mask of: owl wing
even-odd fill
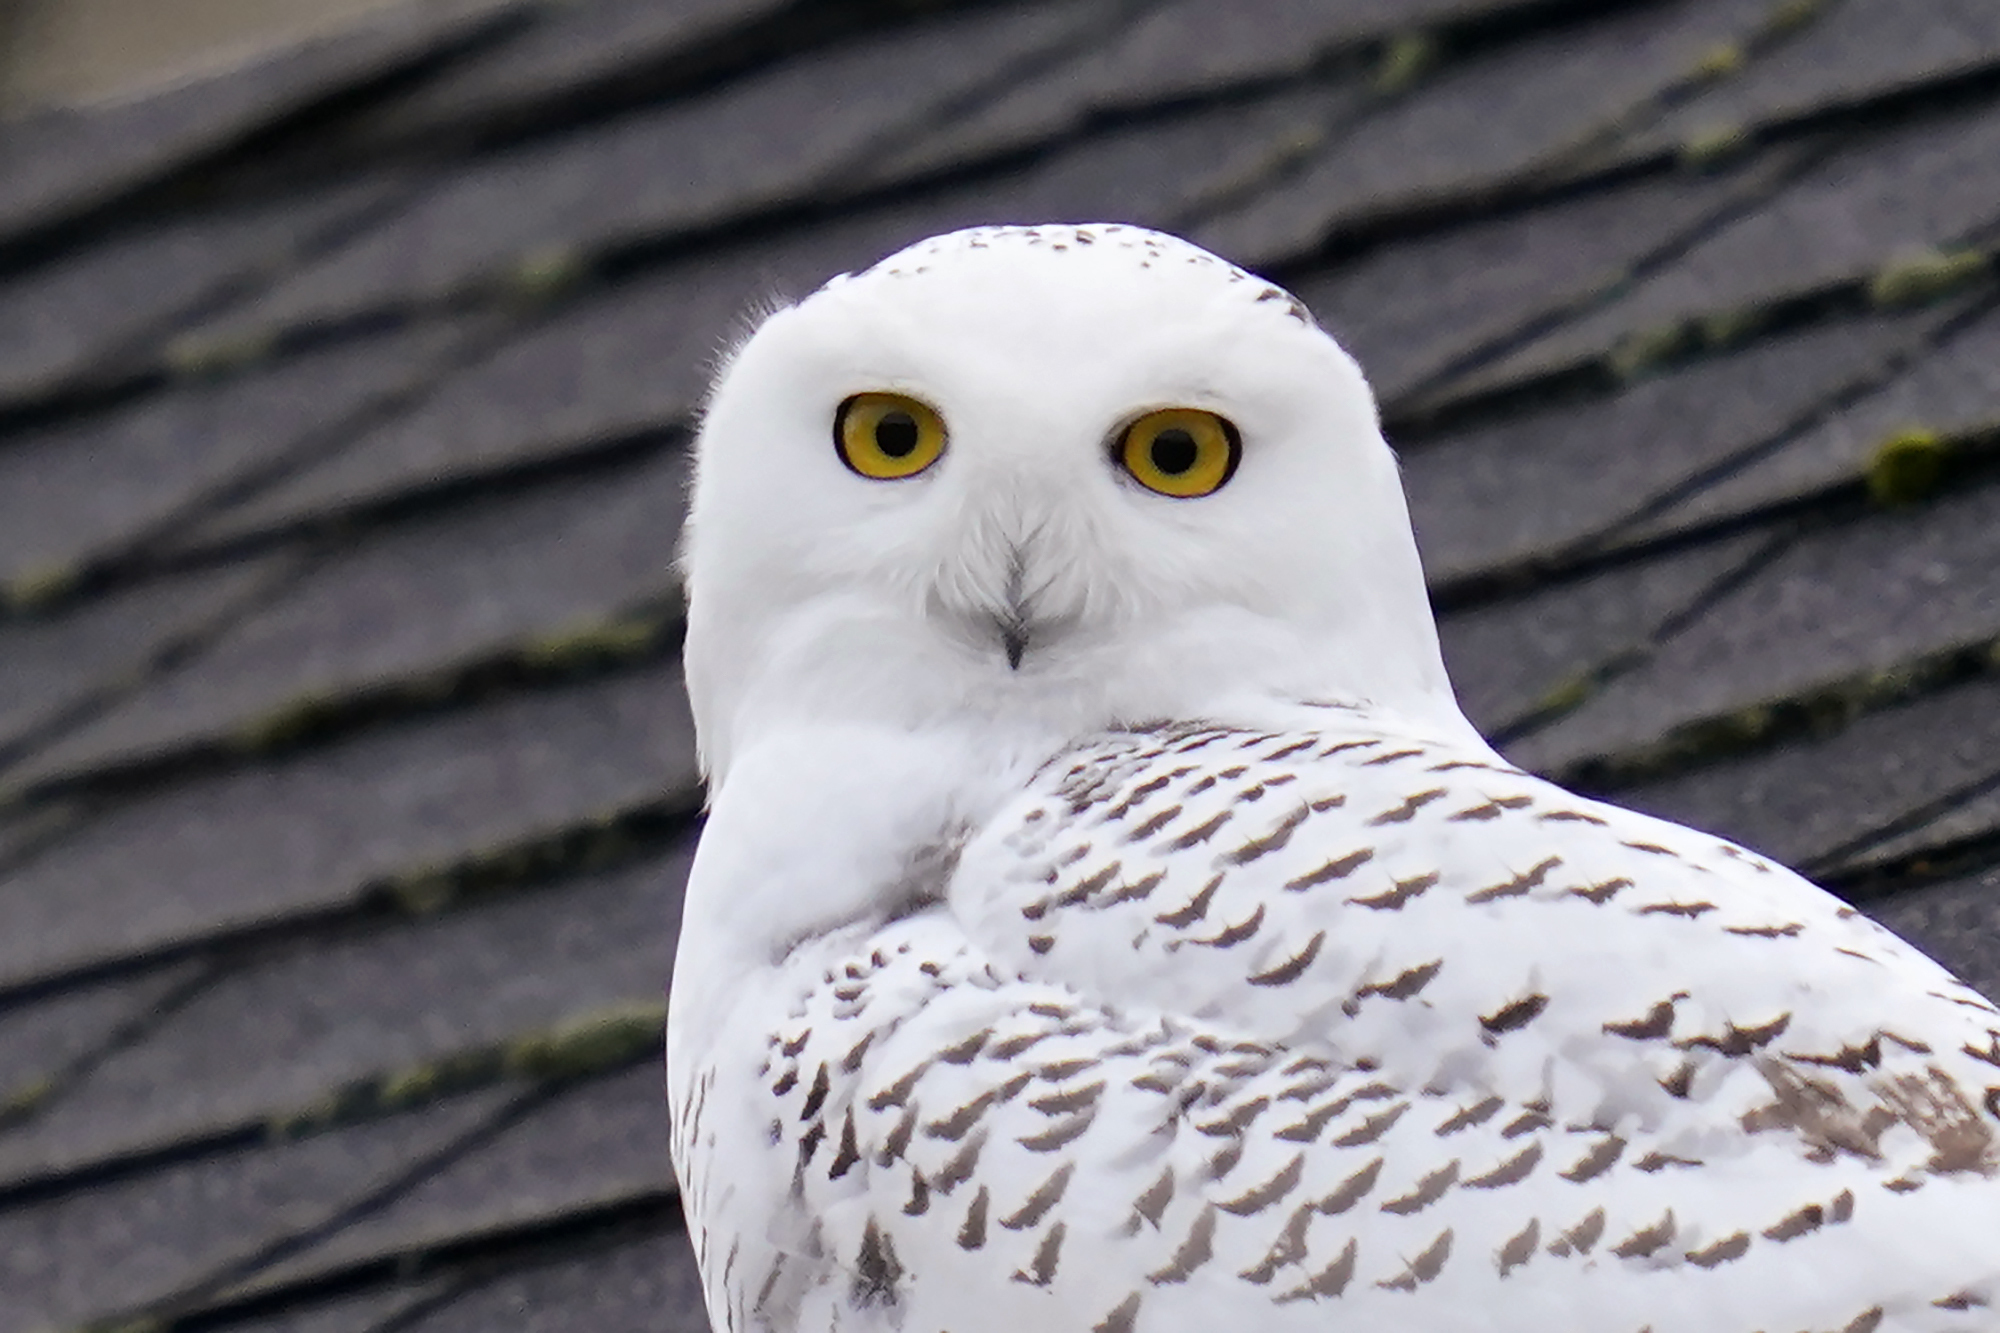
[[[1911,949],[1784,870],[1719,840],[1574,797],[1469,747],[1397,738],[1364,714],[1341,709],[1279,733],[1191,725],[1104,737],[1059,758],[963,850],[946,903],[801,945],[784,970],[796,987],[787,1019],[765,1035],[756,1129],[790,1167],[785,1206],[753,1237],[727,1300],[732,1327],[1207,1329],[1252,1318],[1264,1327],[1466,1329],[1972,1329],[1999,1294],[2000,1012]]]

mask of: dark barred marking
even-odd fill
[[[1433,766],[1428,770],[1434,772],[1444,772],[1471,769],[1517,776],[1522,775],[1522,770],[1515,767],[1470,760],[1449,760]]]
[[[1697,918],[1708,911],[1717,910],[1715,904],[1705,901],[1688,903],[1674,902],[1647,904],[1633,909],[1634,913],[1641,916],[1654,915],[1666,915],[1690,919]]]
[[[1376,895],[1351,897],[1346,900],[1349,904],[1361,906],[1375,910],[1398,910],[1440,882],[1441,876],[1438,872],[1430,872],[1402,880],[1395,881],[1390,889]]]
[[[1038,1134],[1017,1138],[1018,1144],[1029,1151],[1038,1153],[1051,1152],[1068,1145],[1083,1134],[1093,1122],[1097,1113],[1097,1107],[1093,1105],[1077,1113],[1068,1119]]]
[[[1499,1096],[1489,1096],[1471,1107],[1462,1109],[1443,1122],[1435,1131],[1437,1137],[1444,1137],[1481,1124],[1488,1120],[1506,1104]]]
[[[888,1236],[881,1231],[871,1216],[866,1225],[861,1249],[856,1261],[854,1281],[851,1296],[852,1303],[865,1307],[876,1303],[893,1304],[896,1299],[896,1285],[904,1274],[904,1269],[897,1259]]]
[[[1165,1210],[1173,1198],[1175,1185],[1173,1167],[1167,1166],[1159,1178],[1141,1194],[1134,1204],[1134,1215],[1157,1229]]]
[[[1363,761],[1362,766],[1381,766],[1386,765],[1410,758],[1420,757],[1427,752],[1419,748],[1412,748],[1385,753]]]
[[[1531,1144],[1513,1157],[1485,1174],[1467,1179],[1463,1186],[1472,1189],[1492,1189],[1518,1183],[1531,1174],[1541,1161],[1543,1154],[1542,1146],[1539,1142]]]
[[[788,1068],[771,1090],[774,1095],[782,1097],[790,1092],[798,1084],[798,1072],[796,1066]]]
[[[1611,1168],[1622,1155],[1628,1145],[1626,1140],[1615,1134],[1611,1134],[1594,1146],[1568,1170],[1560,1173],[1563,1179],[1580,1184],[1595,1178]]]
[[[812,1035],[812,1029],[808,1027],[800,1032],[797,1036],[784,1042],[781,1047],[782,1053],[789,1058],[795,1058],[803,1052]]]
[[[1333,1146],[1346,1148],[1371,1145],[1380,1139],[1409,1109],[1410,1103],[1401,1102],[1368,1118],[1357,1128],[1332,1140]]]
[[[826,1133],[826,1129],[823,1123],[815,1122],[800,1139],[798,1168],[801,1172],[809,1165]]]
[[[1382,826],[1390,824],[1410,822],[1421,808],[1443,797],[1448,793],[1443,787],[1413,794],[1398,806],[1373,817],[1368,822],[1370,826]]]
[[[877,1163],[885,1167],[904,1155],[913,1136],[918,1120],[918,1110],[913,1106],[905,1109],[904,1114],[885,1140],[882,1148],[877,1155]]]
[[[1702,1161],[1654,1151],[1636,1160],[1633,1164],[1634,1169],[1649,1174],[1654,1174],[1669,1167],[1697,1167],[1703,1165]]]
[[[1703,1035],[1682,1039],[1673,1043],[1677,1050],[1710,1049],[1730,1058],[1738,1058],[1752,1054],[1781,1035],[1789,1026],[1793,1015],[1789,1011],[1762,1025],[1745,1028],[1731,1022],[1726,1023],[1724,1033],[1719,1036]]]
[[[1362,986],[1354,993],[1355,1000],[1379,996],[1398,1001],[1410,999],[1419,994],[1441,971],[1443,958],[1406,969],[1389,981]]]
[[[1354,750],[1376,748],[1382,744],[1381,740],[1365,739],[1361,740],[1338,741],[1321,750],[1318,757],[1324,758]]]
[[[1321,1215],[1336,1216],[1346,1212],[1370,1193],[1378,1181],[1385,1159],[1377,1157],[1353,1174],[1331,1193],[1320,1200],[1314,1206]]]
[[[1550,1127],[1554,1124],[1546,1102],[1529,1103],[1523,1113],[1501,1130],[1503,1139],[1512,1139],[1537,1130]]]
[[[1034,1254],[1029,1271],[1015,1271],[1012,1279],[1040,1287],[1046,1287],[1054,1277],[1065,1232],[1065,1224],[1058,1222],[1051,1226]]]
[[[976,1168],[979,1156],[987,1140],[988,1131],[982,1126],[971,1137],[954,1157],[950,1159],[931,1183],[938,1194],[948,1195],[959,1185],[965,1182]]]
[[[1633,881],[1627,878],[1615,878],[1594,885],[1570,889],[1567,895],[1582,898],[1596,906],[1602,906],[1623,889],[1633,887]]]
[[[1972,1291],[1961,1291],[1938,1299],[1931,1302],[1934,1307],[1956,1312],[1961,1312],[1975,1308],[1986,1308],[1989,1302]]]
[[[1687,1252],[1685,1259],[1699,1268],[1710,1269],[1742,1257],[1750,1248],[1751,1238],[1747,1232],[1738,1232],[1701,1249]]]
[[[1356,1090],[1312,1111],[1300,1121],[1277,1132],[1274,1137],[1295,1142],[1312,1142],[1332,1119],[1343,1113],[1358,1101],[1383,1099],[1396,1096],[1399,1090],[1385,1083],[1375,1083]]]
[[[1234,781],[1244,776],[1248,771],[1248,767],[1244,765],[1236,765],[1220,770],[1219,775],[1223,779]],[[1239,748],[1247,748],[1251,744],[1255,744],[1258,738],[1254,738]]]
[[[1789,1052],[1783,1053],[1785,1059],[1800,1063],[1841,1069],[1846,1072],[1858,1074],[1879,1066],[1882,1058],[1881,1048],[1882,1034],[1878,1033],[1862,1045],[1847,1044],[1831,1055]]]
[[[1378,1287],[1385,1290],[1415,1291],[1418,1287],[1436,1278],[1441,1272],[1450,1254],[1454,1233],[1448,1228],[1423,1252],[1409,1262],[1404,1273],[1396,1278],[1378,1283]]]
[[[1339,1074],[1321,1068],[1315,1071],[1304,1081],[1289,1087],[1279,1094],[1279,1100],[1307,1101],[1334,1086],[1339,1081]],[[1299,1061],[1284,1071],[1288,1075],[1306,1071],[1299,1068]]]
[[[1137,1292],[1131,1294],[1117,1306],[1100,1322],[1093,1326],[1093,1333],[1134,1333],[1141,1298]]]
[[[1467,895],[1465,901],[1470,904],[1480,904],[1506,898],[1524,896],[1543,883],[1550,871],[1562,864],[1560,857],[1550,856],[1528,871],[1518,875],[1508,881],[1475,891]]]
[[[1284,886],[1287,891],[1299,892],[1345,877],[1374,857],[1374,849],[1364,848],[1325,863],[1320,867],[1287,882]]]
[[[955,1065],[966,1065],[973,1061],[994,1034],[990,1027],[975,1033],[959,1043],[938,1053],[937,1058],[945,1063]]]
[[[1811,1233],[1821,1228],[1825,1222],[1825,1210],[1817,1202],[1801,1207],[1761,1233],[1767,1239],[1780,1242],[1788,1241]]]
[[[1329,810],[1341,807],[1346,804],[1346,795],[1337,793],[1326,796],[1314,798],[1307,802],[1308,808],[1314,813],[1323,813]]]
[[[1269,1097],[1258,1096],[1242,1104],[1223,1118],[1194,1125],[1196,1131],[1211,1137],[1239,1137],[1245,1128],[1270,1105]]]
[[[1860,1314],[1841,1329],[1838,1333],[1875,1333],[1885,1318],[1885,1309],[1880,1306],[1874,1306]]]
[[[1579,811],[1560,810],[1543,813],[1537,817],[1541,820],[1551,822],[1581,822],[1606,827],[1607,821],[1594,815]]]
[[[1300,953],[1264,972],[1252,974],[1247,978],[1249,984],[1257,986],[1272,986],[1290,984],[1302,976],[1318,955],[1326,939],[1326,932],[1322,930],[1316,933]]]
[[[1532,993],[1502,1007],[1494,1013],[1479,1017],[1479,1024],[1489,1036],[1497,1036],[1525,1027],[1544,1011],[1548,1003],[1548,997],[1540,993]]]
[[[1641,1229],[1612,1249],[1610,1253],[1619,1258],[1646,1258],[1670,1244],[1676,1229],[1674,1216],[1670,1208],[1660,1221],[1649,1227]]]
[[[1679,858],[1679,854],[1672,849],[1656,843],[1625,840],[1619,845],[1649,854]]]
[[[922,1216],[928,1212],[930,1197],[929,1184],[920,1172],[912,1172],[912,1194],[902,1211],[907,1216]]]
[[[1121,862],[1114,860],[1106,866],[1056,897],[1054,901],[1056,906],[1065,907],[1078,905],[1109,884],[1121,871]]]
[[[1190,901],[1174,911],[1154,916],[1157,923],[1176,929],[1182,929],[1205,917],[1206,911],[1225,878],[1219,874],[1212,878]]]
[[[1607,1022],[1602,1025],[1603,1032],[1635,1040],[1655,1040],[1669,1036],[1675,1020],[1675,1006],[1680,999],[1685,998],[1685,993],[1678,993],[1672,997],[1655,1003],[1645,1016],[1639,1019],[1617,1022]]]
[[[1260,902],[1251,915],[1242,922],[1227,926],[1212,937],[1191,939],[1188,943],[1199,946],[1222,948],[1230,948],[1255,935],[1261,926],[1266,910],[1265,906]]]
[[[1232,817],[1232,811],[1225,810],[1218,813],[1208,821],[1170,840],[1166,845],[1167,850],[1186,851],[1207,841]]]
[[[839,1066],[841,1072],[851,1075],[858,1072],[867,1051],[878,1034],[878,1030],[870,1030],[841,1060]]]
[[[1306,1155],[1302,1152],[1295,1155],[1291,1162],[1268,1181],[1254,1187],[1232,1200],[1220,1202],[1216,1205],[1224,1211],[1236,1216],[1250,1216],[1262,1211],[1283,1199],[1295,1189],[1302,1179]]]
[[[1303,804],[1286,816],[1266,835],[1250,840],[1219,858],[1224,862],[1240,866],[1248,864],[1286,846],[1294,833],[1309,817],[1311,812],[1308,806]]]
[[[1526,1265],[1533,1257],[1539,1241],[1540,1229],[1538,1219],[1530,1219],[1525,1229],[1506,1242],[1498,1252],[1497,1259],[1499,1275],[1503,1278],[1507,1277],[1513,1270]]]
[[[1062,1197],[1075,1171],[1075,1163],[1065,1163],[1037,1188],[1014,1214],[1000,1220],[1000,1225],[1011,1230],[1021,1230],[1037,1225]]]
[[[1382,1211],[1397,1215],[1409,1215],[1420,1211],[1443,1196],[1458,1180],[1460,1173],[1460,1163],[1455,1159],[1444,1166],[1426,1174],[1408,1194],[1386,1201],[1379,1206]]]
[[[1494,798],[1479,805],[1455,812],[1447,818],[1453,822],[1483,822],[1499,818],[1505,811],[1522,809],[1531,804],[1532,796],[1522,796]],[[1439,771],[1435,767],[1430,771]]]
[[[1128,902],[1145,900],[1164,879],[1166,874],[1165,870],[1160,870],[1131,883],[1123,885],[1114,893],[1105,899],[1099,906],[1107,908]]]
[[[1192,1225],[1189,1232],[1168,1265],[1148,1276],[1148,1280],[1157,1286],[1183,1283],[1197,1270],[1213,1258],[1213,1240],[1219,1212],[1212,1204],[1204,1208]]]
[[[1052,1116],[1072,1112],[1095,1103],[1105,1090],[1107,1081],[1100,1081],[1064,1092],[1046,1094],[1027,1103],[1034,1109],[1046,1115]],[[1039,1072],[1041,1077],[1047,1077],[1045,1069]]]
[[[1105,820],[1122,819],[1148,796],[1165,788],[1172,780],[1172,775],[1160,775],[1133,788],[1122,802],[1108,810],[1104,816]]]
[[[1027,941],[1031,951],[1039,955],[1045,955],[1051,950],[1055,942],[1054,936],[1049,935],[1031,935]]]
[[[1747,927],[1737,926],[1725,927],[1726,932],[1738,936],[1772,939],[1783,939],[1794,938],[1805,930],[1804,923],[1788,923],[1781,926],[1769,926]]]
[[[862,1160],[859,1150],[853,1113],[851,1106],[845,1116],[838,1150],[829,1170],[829,1179],[838,1180]]]
[[[1281,1304],[1295,1301],[1322,1297],[1339,1298],[1353,1279],[1358,1253],[1358,1243],[1351,1238],[1333,1262],[1302,1285],[1275,1298],[1275,1302]]]
[[[823,1063],[819,1066],[803,1107],[798,1117],[801,1121],[809,1120],[816,1116],[830,1094],[830,1079],[827,1066]]]
[[[1262,756],[1263,762],[1275,762],[1312,749],[1320,743],[1320,736],[1309,736],[1304,739],[1293,742]]]
[[[987,1053],[987,1058],[1002,1060],[1012,1060],[1040,1043],[1058,1035],[1057,1030],[1046,1028],[1019,1034],[991,1046]]]
[[[1595,1209],[1575,1226],[1560,1236],[1546,1248],[1549,1253],[1557,1257],[1567,1257],[1571,1254],[1587,1255],[1602,1237],[1608,1223],[1605,1208],[1600,1207]]]
[[[1126,834],[1127,843],[1137,842],[1151,837],[1162,829],[1182,812],[1183,807],[1177,804],[1156,812]]]

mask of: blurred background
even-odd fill
[[[350,1333],[703,1328],[666,1153],[659,1045],[681,888],[702,799],[678,672],[681,602],[671,574],[692,412],[715,354],[753,312],[935,232],[978,222],[1129,221],[1178,231],[1292,288],[1368,370],[1399,453],[1447,655],[1467,712],[1516,762],[1785,858],[1994,993],[2000,969],[2000,10],[1991,0],[153,0],[149,0],[15,0],[0,31],[0,1328]]]

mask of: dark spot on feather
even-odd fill
[[[1217,1120],[1195,1125],[1198,1132],[1213,1137],[1237,1136],[1269,1105],[1269,1098],[1260,1096],[1240,1105],[1227,1116]]]
[[[1214,936],[1194,939],[1190,943],[1201,946],[1224,948],[1232,947],[1254,935],[1260,927],[1266,910],[1261,902],[1249,917],[1239,923],[1228,926]]]
[[[1751,1239],[1747,1232],[1738,1232],[1701,1249],[1689,1252],[1685,1255],[1689,1263],[1704,1269],[1711,1269],[1741,1257],[1748,1251]]]
[[[1426,752],[1418,748],[1411,748],[1386,753],[1372,757],[1364,761],[1361,766],[1382,766],[1408,759],[1422,756]]]
[[[1731,1022],[1726,1024],[1724,1033],[1719,1036],[1700,1035],[1675,1042],[1674,1046],[1681,1050],[1710,1049],[1732,1059],[1749,1055],[1780,1036],[1789,1026],[1792,1016],[1789,1011],[1761,1025],[1745,1028]]]
[[[1345,1148],[1370,1145],[1380,1139],[1409,1108],[1409,1102],[1401,1102],[1367,1118],[1360,1126],[1333,1140],[1334,1146]]]
[[[800,1054],[808,1043],[812,1034],[812,1028],[806,1028],[793,1038],[783,1043],[782,1050],[785,1056],[795,1058]]]
[[[928,1212],[930,1197],[929,1185],[921,1173],[912,1172],[912,1194],[902,1211],[906,1216],[922,1216]]]
[[[1594,1146],[1568,1170],[1561,1173],[1562,1178],[1573,1183],[1584,1183],[1602,1174],[1615,1164],[1627,1146],[1627,1141],[1618,1135],[1611,1134]]]
[[[1765,1238],[1775,1241],[1784,1242],[1809,1234],[1823,1226],[1825,1219],[1825,1210],[1817,1203],[1805,1205],[1762,1232]]]
[[[1046,1232],[1031,1261],[1029,1270],[1016,1272],[1013,1276],[1014,1280],[1040,1287],[1048,1286],[1055,1273],[1065,1232],[1064,1223],[1056,1222]]]
[[[1553,1122],[1546,1102],[1529,1103],[1522,1114],[1503,1128],[1501,1137],[1511,1139],[1551,1126]]]
[[[1231,812],[1226,810],[1218,813],[1208,821],[1170,840],[1166,845],[1169,850],[1186,851],[1207,841],[1231,818]]]
[[[991,1028],[976,1033],[962,1041],[938,1053],[938,1059],[948,1064],[963,1065],[971,1063],[994,1034]]]
[[[1165,1210],[1173,1198],[1175,1182],[1173,1169],[1169,1165],[1157,1180],[1142,1193],[1134,1204],[1134,1214],[1157,1229]]]
[[[1607,1219],[1605,1210],[1600,1207],[1595,1209],[1574,1227],[1549,1245],[1548,1252],[1559,1257],[1566,1257],[1572,1253],[1587,1255],[1604,1233]]]
[[[1484,1175],[1470,1178],[1464,1182],[1465,1188],[1478,1189],[1498,1188],[1517,1183],[1526,1178],[1540,1162],[1544,1151],[1540,1143],[1531,1143],[1528,1147]]]
[[[904,1274],[904,1270],[898,1261],[888,1237],[881,1232],[871,1217],[866,1225],[861,1249],[857,1258],[851,1299],[854,1304],[864,1307],[879,1303],[890,1304],[896,1300],[896,1285]]]
[[[1375,910],[1398,910],[1437,884],[1441,877],[1436,871],[1394,882],[1390,889],[1373,896],[1350,897],[1346,902]]]
[[[1284,886],[1287,891],[1300,892],[1345,877],[1374,857],[1373,849],[1362,849],[1342,857],[1330,860],[1317,869],[1290,880]]]
[[[1646,1258],[1671,1243],[1675,1230],[1674,1214],[1669,1210],[1659,1222],[1637,1232],[1611,1250],[1612,1255],[1621,1258]]]
[[[1381,1211],[1399,1215],[1412,1215],[1439,1199],[1459,1179],[1460,1165],[1457,1159],[1425,1175],[1410,1193],[1380,1204]]]
[[[1781,926],[1742,927],[1738,926],[1725,927],[1726,932],[1734,935],[1769,939],[1792,938],[1800,934],[1804,929],[1803,923],[1789,923]]]
[[[855,1165],[859,1163],[861,1159],[856,1137],[856,1130],[851,1107],[845,1117],[839,1146],[836,1156],[829,1169],[829,1179],[840,1179]]]
[[[1633,881],[1626,878],[1616,878],[1588,886],[1568,890],[1569,896],[1580,897],[1595,905],[1602,905],[1607,902],[1621,890],[1632,886]]]
[[[1443,960],[1439,958],[1427,963],[1409,968],[1387,982],[1375,983],[1361,987],[1354,993],[1357,1000],[1376,996],[1399,1001],[1414,998],[1441,972]]]
[[[1223,876],[1219,874],[1211,879],[1189,902],[1174,911],[1159,915],[1154,918],[1157,923],[1176,929],[1183,929],[1204,917],[1209,906],[1222,883]]]
[[[1496,819],[1505,811],[1522,809],[1532,803],[1532,797],[1524,795],[1492,799],[1480,805],[1453,813],[1448,819],[1454,822],[1482,822]],[[1440,771],[1434,767],[1431,771]]]
[[[816,1116],[828,1097],[830,1090],[830,1081],[827,1067],[823,1062],[818,1068],[814,1081],[798,1118],[802,1121],[809,1120]]]
[[[1131,830],[1126,836],[1126,842],[1137,842],[1153,836],[1181,813],[1183,807],[1177,804],[1156,812]]]
[[[1316,1299],[1320,1297],[1339,1298],[1351,1282],[1355,1269],[1358,1251],[1357,1242],[1352,1237],[1334,1261],[1302,1285],[1275,1298],[1276,1302],[1281,1304],[1304,1299]]]
[[[1136,1325],[1136,1317],[1140,1304],[1140,1296],[1136,1292],[1129,1295],[1101,1321],[1093,1327],[1093,1333],[1132,1333]]]
[[[1178,1284],[1186,1281],[1192,1274],[1213,1257],[1213,1239],[1217,1221],[1217,1209],[1211,1205],[1204,1208],[1198,1216],[1168,1265],[1149,1275],[1148,1279],[1156,1285]]]
[[[987,1139],[987,1130],[982,1126],[947,1163],[932,1181],[934,1189],[941,1194],[948,1195],[960,1184],[964,1183],[976,1167],[979,1156]]]
[[[782,1097],[790,1092],[798,1084],[798,1075],[796,1067],[789,1067],[772,1088],[772,1094]]]
[[[1603,1032],[1635,1040],[1651,1040],[1663,1038],[1670,1034],[1675,1020],[1675,1005],[1685,994],[1680,992],[1674,996],[1658,1002],[1640,1019],[1618,1022],[1608,1022],[1602,1025]]]
[[[1505,898],[1524,896],[1543,883],[1550,871],[1561,864],[1561,857],[1548,857],[1531,869],[1505,882],[1475,891],[1467,895],[1465,901],[1471,904],[1480,904]]]
[[[1051,949],[1055,941],[1053,936],[1047,935],[1033,935],[1028,938],[1028,944],[1031,950],[1038,955],[1046,955]]]
[[[1074,1163],[1066,1163],[1060,1167],[1032,1193],[1017,1212],[999,1222],[1009,1230],[1021,1230],[1038,1224],[1063,1195],[1074,1173]]]
[[[1286,846],[1297,829],[1311,814],[1307,806],[1301,805],[1282,820],[1267,834],[1249,840],[1223,856],[1223,860],[1239,866],[1248,864]]]
[[[1283,1199],[1296,1188],[1302,1177],[1305,1164],[1305,1153],[1295,1154],[1291,1162],[1268,1181],[1251,1189],[1238,1197],[1218,1204],[1222,1210],[1237,1216],[1250,1216],[1262,1211]]]
[[[1057,1115],[1072,1112],[1095,1103],[1107,1086],[1105,1080],[1063,1092],[1047,1094],[1031,1100],[1029,1104],[1032,1108],[1046,1115]],[[1040,1071],[1045,1076],[1047,1071]]]
[[[1404,1273],[1396,1278],[1376,1284],[1381,1288],[1387,1290],[1414,1291],[1421,1285],[1435,1279],[1443,1269],[1451,1251],[1453,1232],[1447,1228],[1426,1250],[1409,1262]]]
[[[1082,1135],[1091,1126],[1098,1109],[1093,1105],[1073,1115],[1066,1120],[1038,1134],[1017,1138],[1019,1145],[1031,1152],[1051,1152],[1067,1145]]]
[[[1678,853],[1669,848],[1655,843],[1635,841],[1621,841],[1622,846],[1649,854],[1673,857],[1678,857]]]
[[[1317,931],[1301,952],[1265,972],[1251,974],[1247,979],[1249,984],[1257,986],[1272,986],[1289,984],[1301,977],[1320,952],[1325,940],[1325,931]]]
[[[981,1248],[985,1243],[988,1211],[990,1198],[988,1187],[981,1185],[969,1206],[963,1223],[957,1235],[957,1243],[961,1248],[969,1251]]]
[[[1659,1085],[1671,1096],[1680,1099],[1686,1099],[1690,1094],[1696,1069],[1693,1061],[1685,1061],[1664,1078],[1658,1080]]]
[[[1502,1247],[1497,1258],[1499,1273],[1503,1279],[1515,1269],[1523,1266],[1530,1261],[1538,1244],[1540,1231],[1538,1219],[1531,1219],[1525,1229],[1508,1240]]]
[[[1701,1161],[1655,1151],[1636,1160],[1633,1164],[1634,1169],[1651,1175],[1669,1167],[1697,1167],[1703,1165]]]
[[[1489,1036],[1497,1036],[1525,1027],[1544,1011],[1548,1003],[1548,996],[1538,993],[1532,993],[1502,1007],[1493,1014],[1481,1016],[1479,1020],[1481,1026]]]
[[[1604,819],[1584,812],[1576,811],[1553,811],[1541,814],[1538,818],[1550,822],[1580,822],[1602,826],[1607,823]]]
[[[918,1118],[916,1107],[909,1107],[887,1137],[877,1156],[878,1164],[886,1166],[903,1156],[913,1135]]]
[[[1664,915],[1690,919],[1694,919],[1709,911],[1716,910],[1715,904],[1705,901],[1688,903],[1674,902],[1647,904],[1634,909],[1635,914],[1643,916],[1652,915]]]
[[[1382,826],[1390,824],[1409,822],[1421,808],[1447,795],[1445,788],[1438,788],[1414,794],[1399,805],[1368,820],[1369,826]]]

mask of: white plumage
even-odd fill
[[[688,674],[714,805],[690,881],[668,1033],[675,1160],[714,1324],[730,1330],[1333,1330],[1875,1333],[2000,1329],[2000,1011],[1894,937],[1784,869],[1719,839],[1575,796],[1508,766],[1462,720],[1445,681],[1395,470],[1358,370],[1286,294],[1180,241],[1114,226],[986,229],[931,240],[774,315],[729,361],[702,429],[690,540]],[[852,457],[851,404],[883,402],[876,426],[882,477]],[[1228,468],[1187,462],[1228,442]],[[935,414],[935,457],[913,449]]]

